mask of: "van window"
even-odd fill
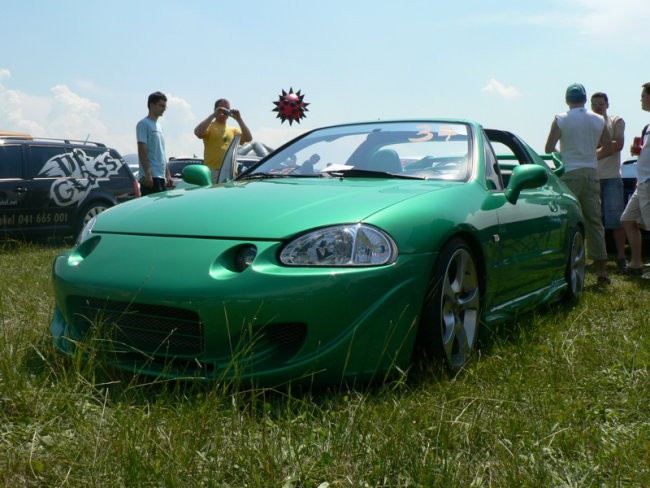
[[[22,178],[22,161],[21,146],[13,145],[0,145],[0,179],[18,179]]]
[[[60,146],[39,146],[35,145],[29,147],[29,153],[28,158],[35,178],[47,178],[67,176],[74,176],[77,172],[75,163],[71,161],[67,148]]]

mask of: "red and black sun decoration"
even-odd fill
[[[290,125],[295,121],[300,124],[300,118],[305,118],[305,112],[309,110],[305,107],[310,104],[304,102],[304,98],[299,89],[295,94],[291,87],[288,93],[282,89],[282,93],[279,97],[278,101],[272,102],[277,106],[272,110],[278,112],[277,118],[280,118],[282,123],[286,120],[288,120]]]

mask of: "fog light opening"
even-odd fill
[[[257,252],[257,248],[251,244],[246,246],[242,246],[237,252],[235,258],[235,267],[237,271],[241,272],[248,268],[253,262],[256,256]]]

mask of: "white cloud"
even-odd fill
[[[619,0],[615,1],[607,0],[553,0],[551,5],[522,3],[522,10],[506,10],[469,16],[466,20],[471,23],[481,25],[500,25],[513,26],[532,25],[576,30],[581,34],[611,39],[611,35],[618,33],[627,34],[621,40],[628,38],[630,34],[644,32],[650,22],[650,10],[647,4],[647,0]],[[538,8],[537,12],[530,11]]]
[[[472,15],[465,20],[472,24],[483,25],[532,25],[543,26],[552,24],[558,22],[558,16],[552,12],[547,12],[536,14],[524,13],[512,10],[499,11],[488,13],[483,13],[479,15]]]
[[[66,138],[101,142],[122,152],[135,152],[135,121],[132,125],[132,130],[125,134],[121,125],[118,131],[108,129],[102,118],[101,105],[93,100],[79,95],[63,84],[56,85],[50,89],[50,96],[36,96],[17,90],[10,89],[5,85],[11,74],[9,70],[0,68],[0,130],[27,132],[37,137]]]
[[[102,142],[106,137],[109,131],[100,119],[100,105],[71,91],[66,85],[56,85],[50,90],[53,95],[51,112],[47,115],[48,131],[58,135],[54,137],[66,137],[83,140],[87,139]]]
[[[79,79],[74,82],[74,86],[78,88],[88,94],[103,96],[109,96],[113,94],[112,90],[104,86],[99,85],[91,80],[83,79]]]
[[[0,130],[5,130],[21,132],[28,132],[34,134],[43,134],[43,124],[45,120],[43,116],[43,111],[49,110],[50,103],[43,98],[31,96],[19,91],[7,89],[1,82],[10,78],[11,74],[8,69],[0,69],[0,126]]]
[[[181,97],[173,94],[167,93],[167,110],[160,121],[164,128],[166,151],[168,157],[192,157],[195,155],[199,157],[203,157],[203,147],[202,143],[193,133],[195,127],[198,122],[192,110],[192,106],[188,101]]]
[[[88,136],[101,138],[106,136],[107,132],[106,128],[99,118],[100,105],[70,91],[66,85],[56,85],[51,89],[52,97],[41,97],[28,94],[20,91],[7,88],[4,84],[0,83],[0,129],[5,130],[28,132],[38,137],[84,138]],[[0,69],[0,81],[9,79],[11,73],[6,69]]]
[[[508,99],[516,98],[520,96],[519,92],[516,88],[511,86],[507,86],[497,80],[492,78],[485,87],[482,88],[482,91],[488,93],[495,94],[501,97]]]
[[[568,0],[567,4],[573,4],[579,11],[565,21],[577,24],[581,33],[596,36],[618,32],[645,32],[650,21],[650,11],[647,0],[618,0],[614,2],[607,0]]]
[[[179,117],[184,121],[194,121],[195,117],[192,111],[191,104],[181,97],[171,94],[167,95],[168,99],[168,109],[174,111],[175,117]]]
[[[85,97],[77,93],[66,84],[58,84],[50,88],[48,96],[37,96],[9,88],[8,81],[11,77],[11,72],[5,68],[0,68],[0,130],[27,132],[36,137],[65,138],[100,142],[116,149],[123,154],[129,154],[137,152],[135,129],[138,119],[122,118],[110,125],[102,112],[101,104],[92,98]],[[190,103],[180,96],[168,94],[168,110],[160,120],[164,130],[167,156],[203,156],[203,143],[192,133],[198,121]],[[276,147],[304,131],[299,127],[291,128],[263,129],[253,134],[255,139],[263,141],[267,144]],[[81,89],[93,87],[91,81],[82,85]],[[97,92],[96,96],[101,97],[101,93]]]

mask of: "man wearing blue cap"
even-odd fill
[[[565,99],[570,111],[555,116],[544,148],[547,153],[557,152],[556,146],[559,140],[561,157],[566,171],[561,178],[578,199],[581,206],[584,219],[588,256],[594,261],[598,283],[605,284],[610,282],[606,271],[607,255],[604,231],[601,217],[600,186],[597,172],[598,158],[612,154],[612,140],[603,117],[586,109],[587,96],[584,86],[578,83],[574,83],[567,87]]]

